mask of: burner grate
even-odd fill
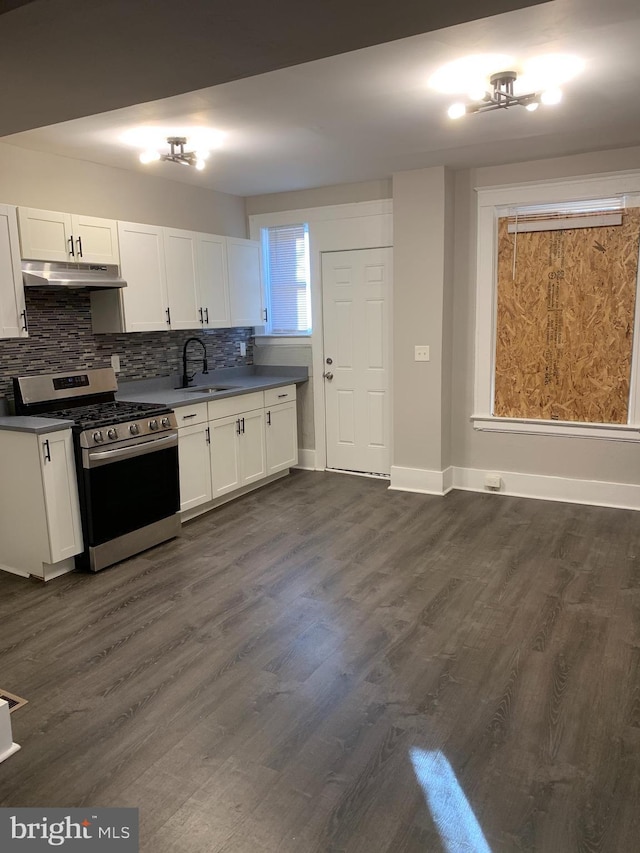
[[[135,403],[115,401],[43,412],[43,416],[48,418],[70,420],[83,429],[120,423],[154,414],[160,415],[170,411],[169,407],[151,403]]]

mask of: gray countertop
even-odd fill
[[[26,416],[5,416],[0,418],[0,430],[6,430],[35,433],[39,434],[70,429],[73,425],[73,421],[50,419],[44,417]]]
[[[176,388],[181,378],[177,376],[122,382],[116,395],[116,399],[129,402],[150,402],[175,407],[240,395],[295,383],[300,384],[308,380],[308,369],[304,367],[252,366],[248,367],[227,368],[210,371],[206,374],[196,374],[191,384],[192,390]],[[0,430],[10,430],[39,434],[67,429],[74,425],[72,421],[48,419],[44,416],[0,416]],[[229,386],[223,390],[208,393],[205,389],[215,385]],[[193,386],[204,386],[204,391],[193,390]]]
[[[149,402],[163,404],[173,408],[213,400],[225,398],[292,384],[299,384],[308,380],[308,369],[303,367],[253,366],[251,367],[229,368],[210,371],[206,374],[196,374],[188,389],[179,388],[180,377],[166,377],[122,383],[116,396],[118,400],[133,402]],[[213,392],[206,389],[216,385],[227,386],[223,389]]]

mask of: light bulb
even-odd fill
[[[200,171],[204,170],[206,164],[204,160],[198,157],[195,162],[195,168]]]
[[[200,160],[206,161],[210,155],[210,151],[205,149],[195,150],[196,157]]]
[[[140,163],[147,164],[160,159],[160,153],[156,150],[149,149],[149,150],[144,151],[139,155]]]
[[[552,88],[543,92],[540,97],[541,102],[546,105],[554,105],[559,103],[562,99],[562,91],[558,88]]]
[[[526,105],[526,110],[530,112],[533,112],[537,110],[540,104],[536,101],[534,101]]]
[[[462,103],[456,102],[450,106],[447,112],[450,119],[455,119],[459,118],[465,115],[466,111],[466,106]]]

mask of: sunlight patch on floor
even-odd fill
[[[469,803],[446,757],[439,751],[427,751],[413,747],[409,752],[414,771],[424,794],[435,825],[446,853],[492,853]]]

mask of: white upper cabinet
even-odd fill
[[[128,284],[121,292],[91,293],[93,328],[98,333],[148,331],[164,329],[185,330],[255,326],[263,324],[262,287],[259,242],[183,230],[131,223],[117,222],[121,274]]]
[[[117,222],[112,220],[73,214],[72,219],[72,232],[75,243],[76,255],[75,260],[84,263],[107,264],[120,264]]]
[[[27,328],[24,291],[20,260],[20,252],[16,214],[16,208],[8,205],[0,205],[0,338],[14,338],[27,336]]]
[[[262,297],[261,261],[261,249],[260,242],[226,237],[230,302],[231,326],[258,326],[264,324]]]
[[[23,258],[32,260],[92,263],[103,264],[119,264],[117,222],[111,220],[82,215],[20,207],[18,212],[21,252]]]
[[[205,234],[198,234],[198,258],[201,304],[203,311],[203,324],[205,328],[227,328],[231,325],[229,301],[229,288],[227,270],[226,238],[221,236]]]
[[[197,256],[197,236],[194,232],[164,228],[164,247],[166,270],[170,327],[174,329],[194,330],[203,324],[204,313],[200,298]]]
[[[121,295],[124,318],[124,329],[129,332],[137,332],[170,329],[170,314],[168,302],[164,246],[164,229],[161,227],[122,222],[118,222],[118,231],[121,260],[121,274],[128,284],[114,295]],[[105,296],[110,296],[115,293],[112,291]]]

